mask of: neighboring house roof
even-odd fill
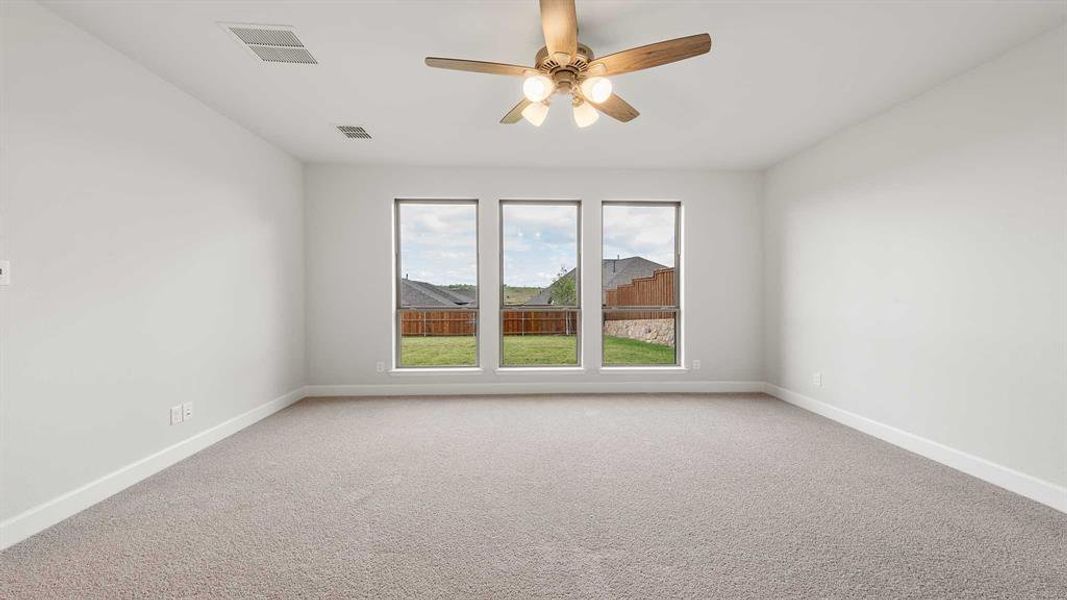
[[[401,280],[401,285],[400,289],[402,306],[428,307],[443,306],[461,306],[476,305],[475,300],[464,293],[426,282],[411,280],[406,278]]]
[[[638,278],[653,276],[656,270],[669,268],[665,266],[641,257],[630,257],[617,259],[602,259],[602,281],[604,290],[614,289],[620,286],[625,285]],[[545,305],[552,304],[552,286],[548,286],[524,304],[530,305]],[[564,278],[574,279],[575,273],[573,269],[564,275]]]
[[[602,286],[604,290],[614,289],[622,285],[628,284],[637,278],[650,277],[654,275],[655,271],[668,268],[668,267],[641,257],[630,257],[622,259],[604,259],[602,265]]]

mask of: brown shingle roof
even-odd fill
[[[401,280],[400,292],[401,296],[401,306],[422,307],[435,307],[476,306],[476,300],[460,292],[426,282],[406,279]]]

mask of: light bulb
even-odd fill
[[[537,127],[540,127],[545,120],[547,116],[549,108],[546,104],[539,102],[528,104],[522,111],[521,114],[528,122]]]
[[[599,117],[599,113],[594,107],[587,102],[582,102],[573,106],[573,116],[576,124],[581,128],[589,126],[596,122]]]
[[[585,98],[590,101],[598,104],[604,102],[612,95],[613,85],[609,79],[602,77],[592,77],[585,80],[580,84],[580,88]]]
[[[526,98],[532,102],[540,102],[548,98],[554,90],[555,86],[553,81],[549,78],[543,75],[535,75],[527,78],[523,84],[523,92]]]

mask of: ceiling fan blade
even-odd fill
[[[609,98],[600,104],[589,103],[601,112],[621,122],[629,122],[641,114],[628,103],[616,94],[612,94]]]
[[[710,51],[712,42],[709,34],[705,33],[651,44],[618,52],[592,61],[588,68],[588,72],[595,75],[614,75],[636,71],[671,63],[704,54]]]
[[[540,8],[543,32],[549,57],[553,58],[562,65],[569,64],[571,60],[577,53],[578,44],[577,37],[577,20],[574,0],[540,0]]]
[[[517,65],[479,61],[431,57],[427,57],[425,61],[426,65],[431,67],[445,69],[473,72],[499,75],[523,77],[537,73],[535,68]]]
[[[522,112],[531,102],[524,98],[499,121],[503,124],[512,124],[516,123],[522,119]]]

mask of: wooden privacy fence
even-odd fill
[[[401,313],[401,336],[470,336],[476,333],[478,311],[428,311],[408,310]]]
[[[542,311],[520,310],[505,310],[503,314],[503,335],[573,335],[577,332],[578,324],[578,316],[577,311]]]
[[[604,303],[606,307],[619,306],[654,306],[659,307],[676,306],[675,281],[675,270],[671,268],[657,269],[651,276],[636,278],[629,283],[604,291]]]
[[[429,311],[407,310],[401,313],[401,335],[406,336],[470,336],[475,334],[477,329],[477,311]],[[503,314],[503,335],[573,335],[577,332],[578,322],[577,311],[504,310]]]

